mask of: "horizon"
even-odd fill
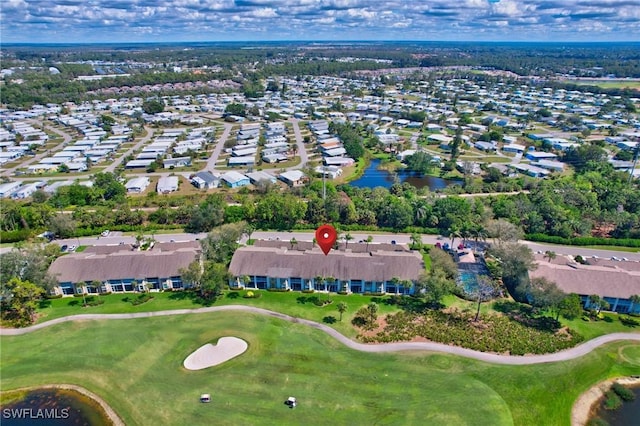
[[[454,5],[448,0],[436,0],[408,5],[400,0],[167,0],[5,0],[0,11],[0,28],[4,44],[79,44],[271,42],[402,42],[532,42],[548,43],[633,42],[640,40],[640,0],[533,0],[525,3],[514,0],[462,0]]]

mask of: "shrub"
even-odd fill
[[[609,426],[609,423],[606,421],[598,417],[594,417],[596,418],[591,419],[587,422],[587,426]]]
[[[622,403],[622,401],[620,397],[614,392],[610,390],[605,393],[605,399],[603,405],[606,410],[616,410],[621,407]]]
[[[87,305],[88,306],[97,306],[101,305],[105,303],[104,299],[97,299],[92,296],[86,299]]]
[[[619,319],[621,323],[627,326],[636,326],[640,325],[640,321],[629,316],[620,316]]]
[[[624,401],[631,401],[635,399],[635,395],[633,391],[627,388],[619,383],[615,383],[611,386],[611,390],[616,394]]]
[[[271,292],[286,292],[290,291],[290,289],[282,288],[269,288],[268,291]]]
[[[316,291],[313,289],[306,289],[301,291],[303,292],[301,293],[306,293],[308,294],[313,293]]]
[[[63,297],[63,295],[59,294],[55,295],[46,295],[45,298],[48,299],[59,299]]]
[[[258,292],[248,291],[243,295],[243,298],[260,298],[261,296],[262,295]]]
[[[153,299],[154,297],[151,295],[147,293],[139,295],[136,299],[131,300],[132,305],[136,306],[144,303]]]

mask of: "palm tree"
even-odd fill
[[[400,283],[400,284],[403,288],[403,294],[406,294],[407,290],[411,289],[413,282],[410,280],[402,280]]]
[[[394,286],[396,290],[396,294],[400,293],[399,292],[399,285],[401,281],[400,278],[393,276],[390,281]]]
[[[456,237],[460,237],[460,233],[459,229],[452,227],[449,232],[449,236],[451,239],[451,248],[453,251],[454,247],[454,242]]]
[[[136,280],[133,280],[131,283],[132,291],[136,292],[137,291],[138,283]]]
[[[422,236],[418,233],[412,233],[410,237],[411,243],[413,248],[419,250],[421,249],[423,244],[422,241]]]
[[[90,286],[96,290],[96,294],[98,295],[99,298],[101,290],[102,286],[102,282],[98,281],[99,280],[95,280],[91,282]]]
[[[554,259],[555,259],[557,255],[556,254],[554,251],[547,250],[544,255],[543,258],[547,258],[549,263]]]
[[[339,302],[337,305],[337,309],[340,314],[340,319],[338,320],[342,321],[343,313],[347,311],[348,305],[344,302]]]
[[[373,241],[373,237],[374,236],[368,235],[365,241],[366,243],[366,250],[368,253],[368,248],[369,244]]]
[[[633,295],[629,298],[632,304],[629,309],[629,312],[632,312],[632,309],[634,305],[640,305],[640,295]]]
[[[346,233],[343,238],[344,238],[345,242],[345,251],[346,249],[349,241],[353,240],[353,236],[349,233]]]
[[[242,282],[244,287],[246,288],[246,287],[251,281],[251,277],[247,275],[243,275],[241,279]]]
[[[75,294],[78,294],[78,290],[81,290],[83,299],[83,306],[87,306],[86,297],[85,287],[85,283],[73,283],[74,291]]]

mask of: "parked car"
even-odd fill
[[[68,252],[72,252],[76,250],[77,248],[77,246],[75,245],[71,245],[70,247],[69,245]]]
[[[102,237],[106,237],[110,234],[110,230],[106,230],[102,232],[101,235]]]
[[[61,251],[63,252],[67,251],[68,247],[67,245],[62,245],[61,247]]]

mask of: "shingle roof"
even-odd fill
[[[405,279],[416,280],[424,268],[420,254],[414,252],[374,251],[362,253],[354,253],[349,250],[345,251],[332,250],[326,257],[317,247],[311,250],[290,250],[283,248],[249,246],[238,249],[233,256],[229,269],[230,273],[236,276],[267,276],[281,278],[297,277],[304,278],[312,278],[318,276],[332,277],[342,280],[360,279],[367,281],[375,281],[390,280],[394,277]]]
[[[192,248],[182,248],[174,251],[152,251],[148,252],[126,251],[120,251],[109,254],[97,254],[89,252],[75,253],[62,256],[55,260],[49,268],[49,272],[60,282],[81,282],[97,280],[101,281],[130,278],[135,279],[178,276],[180,268],[186,268],[196,257],[196,250]]]
[[[606,297],[628,298],[632,295],[640,293],[640,272],[605,266],[594,266],[575,264],[560,264],[537,261],[538,268],[530,273],[530,277],[543,277],[556,283],[558,287],[566,293],[574,293],[582,295],[590,295],[595,294]]]

